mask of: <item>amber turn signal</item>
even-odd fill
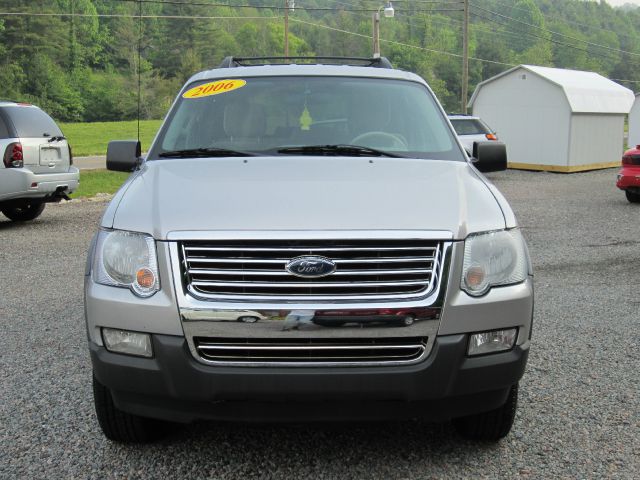
[[[497,136],[496,135],[492,133],[487,133],[486,136],[487,140],[497,140]]]
[[[146,288],[150,288],[154,286],[155,282],[155,275],[150,269],[145,267],[140,269],[136,272],[136,280],[139,286]]]

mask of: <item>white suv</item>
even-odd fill
[[[450,114],[448,117],[462,145],[469,156],[474,156],[474,143],[478,142],[497,141],[498,139],[495,131],[493,130],[477,116],[462,114]]]
[[[65,198],[77,188],[79,181],[79,170],[72,166],[72,158],[70,146],[60,129],[52,118],[38,107],[28,104],[0,100],[0,153],[2,160],[0,167],[0,211],[11,220],[16,221],[33,220],[41,214],[47,202],[55,202]]]

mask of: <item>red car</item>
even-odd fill
[[[622,166],[617,176],[616,186],[624,191],[629,202],[636,203],[640,203],[640,145],[637,145],[635,148],[628,150],[623,154],[622,161]]]

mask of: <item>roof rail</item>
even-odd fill
[[[261,57],[240,57],[226,56],[217,68],[230,68],[244,66],[277,65],[292,64],[296,64],[295,60],[303,60],[310,65],[312,61],[322,64],[335,65],[343,65],[373,67],[382,68],[393,68],[389,60],[385,57],[370,58],[360,57],[315,56],[291,56],[285,57],[281,56]],[[349,62],[360,62],[358,63],[347,63]]]

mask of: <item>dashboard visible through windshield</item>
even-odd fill
[[[437,103],[427,88],[416,82],[404,80],[356,77],[304,76],[228,78],[196,82],[186,87],[172,109],[148,158],[173,158],[201,156],[284,155],[299,154],[342,155],[346,156],[365,155],[438,159],[464,161],[464,157]]]

